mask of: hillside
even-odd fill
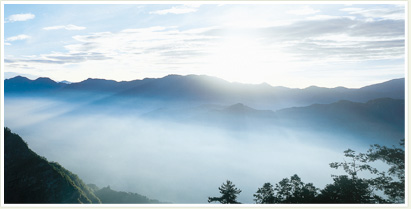
[[[11,204],[66,203],[72,204],[81,203],[121,203],[137,204],[162,203],[157,200],[153,200],[139,194],[112,190],[108,187],[100,189],[94,185],[86,185],[79,177],[55,162],[50,162],[45,158],[38,155],[32,151],[19,135],[11,132],[9,128],[4,128],[4,142],[5,150],[4,157],[5,167],[4,165],[5,173],[4,179],[5,185],[5,204]]]
[[[16,134],[12,133],[8,128],[4,128],[4,144],[5,148],[4,159],[5,163],[4,168],[5,174],[4,179],[5,185],[5,203],[93,203],[101,203],[99,199],[93,194],[77,176],[56,163],[52,162],[48,162],[45,158],[38,155],[28,148],[27,144]]]
[[[96,196],[100,199],[103,204],[132,204],[136,203],[149,204],[157,204],[162,203],[157,200],[152,200],[146,197],[136,193],[117,191],[111,189],[110,186],[104,187],[100,189],[100,188],[93,184],[89,184],[88,186],[93,189],[94,192]]]

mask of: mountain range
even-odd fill
[[[206,103],[228,105],[239,103],[246,104],[259,109],[267,109],[276,110],[289,107],[302,106],[306,106],[314,104],[326,104],[343,100],[347,100],[355,102],[366,102],[373,99],[382,98],[386,97],[396,99],[404,99],[405,95],[405,78],[396,79],[356,89],[352,89],[343,87],[327,88],[312,86],[302,89],[289,88],[280,86],[274,87],[265,83],[255,85],[251,84],[231,83],[219,78],[202,75],[189,75],[185,76],[175,75],[170,75],[162,78],[146,78],[141,80],[125,81],[119,82],[111,80],[97,79],[89,79],[76,83],[56,82],[48,78],[40,78],[33,80],[19,76],[5,80],[5,95],[42,95],[62,97],[69,97],[82,95],[86,97],[93,95],[102,94],[106,95],[102,100],[97,102],[104,103],[127,99],[149,99],[169,102],[178,102],[202,104]]]
[[[391,143],[404,137],[405,119],[404,99],[379,98],[364,103],[354,102],[343,100],[329,104],[315,104],[304,107],[295,107],[282,109],[277,111],[267,110],[260,110],[249,107],[241,103],[228,106],[216,105],[202,105],[190,108],[161,108],[144,114],[143,116],[148,119],[167,120],[189,124],[205,125],[234,130],[238,132],[244,132],[256,130],[261,131],[268,129],[272,130],[284,128],[295,130],[306,130],[320,132],[328,132],[332,134],[340,134],[353,135],[365,139],[372,139],[371,143]]]
[[[283,87],[274,87],[264,83],[258,85],[231,83],[218,78],[202,75],[170,75],[159,79],[148,78],[140,80],[117,82],[112,80],[96,79],[89,79],[76,83],[56,82],[48,78],[40,78],[32,80],[19,76],[5,80],[5,96],[35,96],[62,99],[69,102],[78,101],[90,101],[79,108],[64,114],[71,115],[89,113],[93,111],[98,113],[110,110],[117,115],[123,113],[129,115],[133,109],[137,109],[138,115],[146,119],[159,120],[166,120],[183,123],[212,126],[232,130],[239,132],[268,129],[291,128],[295,130],[305,130],[354,135],[366,141],[392,144],[391,140],[398,140],[405,137],[405,78],[396,79],[356,89],[351,89],[342,87],[332,88],[325,88],[313,86],[303,89],[295,89]]]

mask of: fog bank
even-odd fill
[[[111,189],[138,193],[164,202],[181,203],[207,203],[208,196],[219,196],[218,188],[226,179],[231,180],[242,192],[237,199],[243,203],[253,203],[253,194],[266,182],[275,183],[294,174],[298,174],[305,183],[313,182],[316,187],[322,188],[328,183],[332,183],[331,174],[340,174],[342,171],[329,168],[329,163],[343,160],[343,151],[349,148],[359,151],[365,151],[369,146],[361,143],[355,143],[355,139],[345,136],[327,133],[302,131],[266,126],[264,132],[241,132],[215,127],[181,123],[158,119],[154,120],[148,119],[135,112],[127,113],[127,109],[113,109],[105,111],[88,111],[83,103],[70,103],[41,99],[7,98],[5,102],[5,125],[24,139],[32,150],[52,161],[56,161],[72,172],[77,174],[87,183],[93,183],[100,187],[110,185]],[[70,114],[81,109],[81,114]]]

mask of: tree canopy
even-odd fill
[[[275,199],[273,185],[270,183],[265,183],[262,188],[258,188],[257,192],[253,196],[255,197],[254,201],[258,204],[271,204],[275,203]]]
[[[209,204],[211,202],[219,202],[223,204],[239,204],[241,203],[236,200],[237,199],[237,195],[241,193],[242,192],[240,189],[236,188],[234,184],[231,181],[227,180],[226,182],[222,184],[223,185],[218,188],[221,191],[219,192],[223,195],[220,197],[209,197],[208,200]]]
[[[256,204],[290,204],[313,203],[364,203],[368,204],[381,203],[405,203],[405,159],[404,140],[401,140],[400,147],[393,146],[392,148],[375,144],[370,146],[369,150],[365,153],[358,153],[351,149],[344,150],[344,155],[346,159],[342,162],[336,162],[330,163],[330,167],[337,169],[341,168],[347,173],[344,175],[332,175],[333,179],[332,183],[328,184],[321,190],[317,188],[311,183],[304,183],[297,174],[283,179],[274,185],[268,182],[263,184],[253,196]],[[242,191],[237,189],[233,183],[227,180],[219,189],[222,197],[209,197],[208,202],[212,202],[217,201],[224,204],[231,204],[238,203],[235,196]],[[382,171],[376,168],[371,164],[376,161],[380,161],[390,166],[387,171]],[[358,174],[362,172],[368,172],[370,177],[364,178]],[[378,194],[377,191],[383,191]],[[380,195],[384,192],[384,196]]]

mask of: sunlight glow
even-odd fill
[[[233,81],[247,83],[261,83],[270,78],[270,82],[275,82],[276,79],[272,80],[274,78],[281,78],[291,66],[290,61],[293,59],[285,53],[281,52],[280,49],[268,48],[262,44],[262,42],[256,34],[226,34],[225,35],[221,42],[213,50],[209,57],[205,58],[208,62],[207,68],[212,71],[213,75],[220,77],[229,81]]]

